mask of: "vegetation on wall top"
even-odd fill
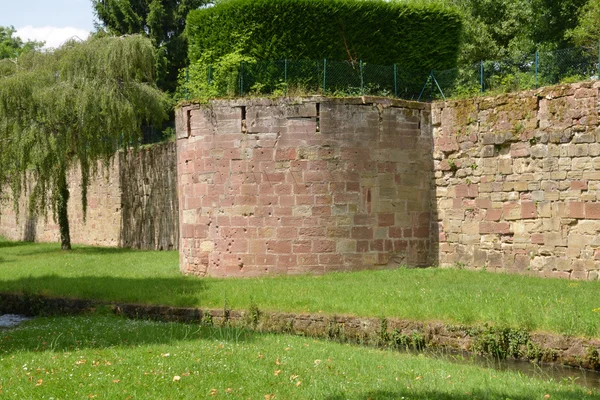
[[[460,43],[461,19],[454,8],[438,3],[410,2],[387,2],[376,0],[226,0],[209,8],[192,11],[188,14],[186,31],[189,43],[189,58],[192,63],[202,58],[206,61],[216,61],[228,54],[236,52],[261,60],[290,59],[325,59],[355,61],[362,60],[383,65],[398,64],[400,68],[424,70],[451,68],[455,66]]]

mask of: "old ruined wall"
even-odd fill
[[[458,266],[577,279],[598,279],[600,267],[600,132],[598,125],[599,83],[586,82],[490,98],[481,98],[434,104],[432,110],[437,208],[439,227],[439,260],[441,265]]]
[[[430,264],[432,255],[430,238],[432,165],[429,105],[384,99],[350,99],[304,98],[289,100],[247,99],[236,101],[212,101],[207,105],[191,105],[180,108],[177,114],[177,141],[181,235],[180,250],[182,271],[190,274],[220,276],[253,276],[267,274],[295,274]]]
[[[179,216],[177,190],[176,144],[174,142],[153,146],[139,151],[127,157],[120,155],[120,177],[121,197],[120,246],[141,249],[167,250],[178,249],[179,233]]]
[[[119,166],[118,162],[113,161],[108,169],[108,174],[104,176],[95,176],[91,178],[88,194],[88,205],[86,223],[84,223],[81,201],[81,193],[80,189],[81,177],[79,168],[74,168],[68,175],[68,182],[70,194],[68,209],[71,239],[73,243],[108,246],[117,246],[119,242],[120,212],[121,208],[119,180]],[[44,242],[60,242],[60,235],[58,226],[53,219],[52,212],[48,212],[47,218],[43,216],[33,216],[28,213],[28,196],[23,194],[19,202],[19,213],[17,217],[12,205],[12,199],[4,202],[0,211],[0,236],[13,240],[20,240]]]
[[[99,165],[99,174],[92,178],[88,191],[88,206],[85,222],[81,205],[80,174],[78,167],[69,172],[68,182],[71,195],[68,207],[72,243],[105,246],[117,246],[148,249],[169,249],[178,247],[178,215],[175,142],[143,149],[127,158],[120,154],[115,157],[108,169]],[[0,208],[0,235],[9,239],[45,242],[58,242],[60,238],[58,227],[49,211],[48,218],[31,216],[27,211],[27,195],[20,199],[20,212],[18,218],[12,206],[12,200],[4,201]]]

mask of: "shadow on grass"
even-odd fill
[[[231,342],[251,342],[256,335],[249,330],[224,326],[205,326],[198,323],[192,324],[129,320],[124,317],[119,317],[111,315],[57,317],[48,317],[32,320],[16,328],[5,330],[0,330],[0,355],[6,355],[18,352],[36,352],[53,351],[67,352],[84,349],[102,349],[120,347],[133,347],[149,345],[167,345],[182,341],[209,340]]]
[[[74,245],[72,249],[66,251],[61,249],[59,243],[41,243],[19,242],[0,242],[0,249],[4,248],[9,249],[14,249],[13,254],[18,257],[22,257],[33,256],[48,253],[64,254],[66,256],[71,255],[75,256],[80,255],[88,256],[113,255],[118,255],[133,254],[143,252],[144,250],[131,249],[127,248],[99,247],[84,246]]]
[[[0,239],[0,249],[5,248],[23,247],[30,246],[34,245],[34,243],[28,242],[23,242],[21,241],[17,242],[13,241],[8,241],[1,238]]]
[[[435,390],[429,390],[416,392],[415,390],[401,389],[397,391],[373,391],[355,396],[351,396],[341,393],[327,397],[326,400],[343,400],[350,399],[365,400],[369,399],[376,400],[395,400],[400,399],[423,400],[471,400],[475,399],[522,400],[530,400],[532,397],[526,396],[515,395],[504,391],[496,391],[492,389],[484,390],[473,390],[468,393],[460,394],[453,394]],[[554,392],[552,396],[564,400],[578,400],[582,399],[581,392],[572,392],[566,389]],[[594,397],[590,396],[585,398],[591,399]]]
[[[191,277],[137,278],[131,278],[104,276],[63,277],[56,275],[45,275],[36,277],[24,277],[16,280],[0,281],[0,292],[5,293],[35,295],[104,301],[109,302],[119,302],[150,305],[156,305],[160,304],[183,307],[201,307],[201,295],[207,288],[207,284],[203,280]]]

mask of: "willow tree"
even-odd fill
[[[138,36],[93,38],[82,42],[71,41],[51,53],[31,52],[20,57],[17,71],[11,75],[0,78],[0,192],[9,190],[18,211],[18,199],[26,190],[29,197],[29,212],[46,214],[50,210],[60,229],[61,247],[66,250],[71,248],[67,206],[70,194],[66,176],[72,167],[79,165],[81,172],[82,207],[85,216],[87,201],[87,190],[90,176],[98,172],[98,161],[105,161],[106,167],[118,149],[139,143],[142,124],[160,124],[166,115],[167,97],[154,85],[155,51],[150,40]]]

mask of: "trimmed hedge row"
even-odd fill
[[[203,55],[213,61],[224,55],[238,50],[259,60],[296,59],[323,59],[357,61],[361,59],[366,62],[387,65],[395,64],[404,69],[426,71],[433,69],[447,69],[455,66],[458,52],[462,25],[459,14],[454,10],[438,3],[362,0],[228,0],[209,8],[193,11],[188,14],[186,30],[189,42],[189,57],[192,64]]]

